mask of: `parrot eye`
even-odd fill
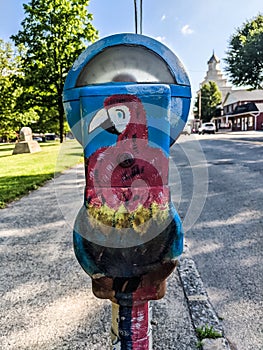
[[[112,123],[117,131],[117,132],[122,133],[125,129],[130,120],[131,115],[130,112],[129,108],[127,106],[123,105],[124,106],[121,106],[109,108],[108,113]]]
[[[117,115],[119,119],[125,119],[125,112],[124,111],[120,109],[116,109],[117,112],[118,110]]]

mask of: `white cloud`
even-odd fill
[[[165,43],[166,37],[164,36],[159,36],[155,38],[157,40],[163,43]]]
[[[164,15],[166,14],[162,15],[161,20],[162,21],[164,21],[166,19],[166,15]]]
[[[187,24],[183,26],[181,30],[181,33],[184,35],[189,35],[195,32],[192,30],[188,24]]]

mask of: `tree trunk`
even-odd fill
[[[62,94],[61,96],[60,94],[58,103],[59,107],[59,131],[60,143],[62,143],[64,138],[64,111],[62,99]]]

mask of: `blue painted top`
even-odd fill
[[[126,93],[133,89],[135,94],[144,95],[148,104],[147,93],[149,98],[153,97],[152,93],[160,88],[165,84],[169,86],[171,94],[171,100],[169,121],[170,125],[170,145],[176,140],[184,126],[187,119],[190,106],[191,90],[189,79],[187,74],[181,62],[175,54],[168,48],[160,42],[154,39],[143,35],[128,33],[116,34],[102,39],[92,44],[77,58],[66,79],[63,94],[63,101],[66,114],[69,124],[74,135],[82,145],[84,144],[83,135],[83,126],[81,121],[84,117],[84,113],[81,99],[84,95],[92,97],[99,101],[99,96],[107,96],[111,90],[117,88],[119,93]],[[127,68],[131,63],[133,66],[131,70],[136,69],[144,74],[149,74],[151,80],[139,82],[135,81],[125,82],[112,81],[110,76],[103,80],[105,75],[112,69],[116,72],[125,71],[125,61],[127,57]],[[112,48],[113,56],[104,53]],[[79,82],[80,76],[84,76],[83,81]],[[132,47],[136,48],[133,51],[128,49]],[[138,61],[134,64],[132,58]],[[166,81],[162,81],[163,76],[165,76]],[[114,58],[119,59],[118,63]],[[152,98],[151,103],[155,104]],[[100,61],[102,56],[105,57]]]
[[[133,45],[142,46],[152,51],[163,59],[166,63],[170,71],[175,78],[177,84],[180,85],[190,86],[189,78],[181,62],[175,54],[168,48],[160,42],[152,38],[143,35],[128,33],[122,34],[117,34],[103,38],[89,46],[78,58],[75,62],[66,79],[64,90],[68,90],[76,87],[78,77],[83,69],[87,64],[91,60],[100,53],[106,48],[115,46],[120,45]]]

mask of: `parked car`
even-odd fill
[[[55,133],[46,133],[45,136],[45,140],[48,141],[53,141],[57,138],[56,137]]]
[[[199,136],[201,134],[209,133],[207,134],[215,134],[216,128],[215,124],[213,123],[205,123],[201,125],[198,129]]]
[[[43,140],[42,137],[37,136],[33,136],[33,140],[40,142],[44,141]]]
[[[190,124],[186,124],[184,128],[181,133],[182,134],[186,135],[190,135],[191,133],[191,125]]]

